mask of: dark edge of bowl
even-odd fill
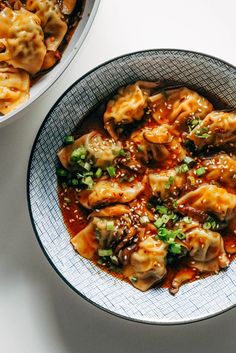
[[[67,285],[74,291],[84,299],[91,304],[104,311],[119,318],[120,318],[137,323],[144,324],[165,326],[176,325],[184,325],[192,323],[196,323],[202,321],[218,316],[232,309],[236,306],[236,303],[229,307],[214,313],[207,315],[203,317],[189,320],[165,322],[151,321],[128,317],[115,312],[104,307],[99,304],[88,298],[74,287],[63,275],[56,266],[51,259],[43,245],[40,238],[35,225],[30,201],[30,188],[29,184],[32,160],[37,142],[43,128],[51,113],[63,97],[77,84],[84,79],[84,78],[98,69],[112,62],[125,57],[132,55],[144,53],[149,52],[161,52],[165,51],[172,52],[176,51],[180,53],[190,53],[194,54],[215,60],[236,70],[235,66],[225,61],[213,56],[204,53],[187,50],[183,49],[165,48],[161,48],[157,49],[149,49],[137,51],[121,55],[108,60],[92,69],[86,73],[73,83],[57,100],[47,114],[42,123],[36,135],[31,151],[28,164],[26,183],[27,202],[28,206],[29,214],[32,226],[37,240],[43,252],[49,263],[56,272]]]

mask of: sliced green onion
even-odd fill
[[[171,175],[166,183],[165,182],[164,188],[166,189],[170,189],[170,188],[174,181],[174,177],[172,176]]]
[[[104,257],[111,256],[113,253],[112,249],[98,249],[98,254],[100,257]]]
[[[164,223],[161,217],[159,218],[154,222],[154,226],[157,228],[160,228],[163,224]]]
[[[71,184],[74,186],[78,186],[79,184],[79,183],[78,179],[75,179],[75,178],[71,180]]]
[[[164,206],[160,205],[157,205],[156,207],[156,211],[161,214],[167,214],[168,212],[168,208]]]
[[[112,221],[107,221],[106,226],[106,230],[111,231],[113,231],[115,229],[114,222]]]
[[[116,173],[116,171],[115,167],[111,166],[107,167],[106,169],[110,177],[115,177]]]
[[[88,186],[89,189],[92,189],[94,185],[94,182],[92,178],[90,177],[92,176],[87,176],[89,177],[86,177],[82,179],[82,183]]]
[[[191,157],[189,156],[186,156],[183,161],[184,163],[191,167],[197,162]]]
[[[212,225],[210,222],[204,222],[203,225],[203,229],[207,230],[211,229]]]
[[[133,276],[129,279],[134,283],[138,281],[138,278],[135,276]]]
[[[192,218],[187,216],[183,217],[182,221],[185,223],[189,224],[192,223]]]
[[[100,168],[98,168],[95,174],[96,178],[100,178],[102,175],[102,169]]]
[[[77,162],[82,159],[85,159],[87,152],[86,148],[83,146],[81,146],[72,151],[70,158],[72,160],[70,161]]]
[[[172,254],[180,254],[181,252],[181,245],[177,243],[174,243],[170,245],[169,250]]]
[[[85,162],[84,165],[84,169],[88,170],[89,172],[91,169],[91,164],[87,162]]]
[[[121,177],[120,180],[121,183],[127,181],[127,176],[125,175]]]
[[[117,266],[119,265],[119,260],[117,256],[113,255],[111,256],[110,257],[111,262]]]
[[[137,146],[138,152],[143,152],[143,148],[139,145]]]
[[[64,169],[60,168],[59,167],[56,171],[57,176],[62,177],[66,177],[68,175],[68,171]]]
[[[189,171],[189,168],[187,164],[183,164],[181,165],[176,168],[176,171],[179,173],[185,173]]]
[[[140,222],[141,224],[145,224],[149,223],[150,220],[149,220],[148,216],[143,216],[141,217],[140,218]]]
[[[209,137],[210,135],[209,133],[208,135],[209,128],[207,127],[203,127],[201,128],[195,132],[195,136],[199,138],[205,139]]]
[[[65,144],[68,145],[73,143],[74,141],[74,137],[71,135],[67,135],[69,136],[65,136],[64,141]]]
[[[197,176],[201,176],[205,174],[206,171],[204,167],[199,167],[201,168],[196,169],[196,174]]]

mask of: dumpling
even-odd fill
[[[236,185],[236,161],[228,155],[223,153],[206,159],[201,162],[201,163],[205,169],[206,172],[205,177],[207,181],[216,181],[230,187],[235,187]]]
[[[177,126],[185,125],[187,119],[194,116],[201,119],[211,112],[213,108],[212,104],[206,99],[198,94],[198,93],[187,88],[184,87],[182,88],[173,89],[169,90],[165,90],[164,93],[159,93],[153,96],[149,97],[150,106],[152,110],[152,115],[155,120],[160,123],[165,122],[173,123]]]
[[[6,8],[0,12],[0,44],[5,47],[5,51],[0,53],[0,62],[4,61],[16,68],[20,68],[23,69],[31,74],[37,73],[40,69],[43,63],[46,52],[46,48],[44,44],[44,35],[40,23],[40,19],[34,14],[22,8],[18,11],[14,11],[9,8]]]
[[[79,200],[82,205],[86,208],[91,209],[103,205],[115,203],[127,203],[133,200],[144,190],[145,186],[146,178],[144,177],[142,181],[138,181],[134,180],[135,181],[129,183],[123,182],[125,183],[119,183],[118,181],[109,179],[110,180],[99,180],[94,186],[93,190],[82,190],[79,194]]]
[[[95,211],[90,215],[89,219],[91,220],[89,224],[74,237],[71,240],[72,245],[78,253],[86,258],[91,259],[97,254],[98,249],[109,249],[114,241],[120,241],[123,235],[125,227],[127,230],[131,228],[131,222],[128,216],[130,212],[130,207],[123,205],[116,205],[111,207],[107,207],[99,211]]]
[[[16,69],[10,66],[5,63],[0,63],[0,114],[6,114],[15,109],[19,105],[28,99],[29,95],[29,90],[30,82],[28,73],[20,69]]]
[[[186,175],[184,174],[177,174],[177,173],[175,169],[168,169],[170,170],[162,171],[159,173],[150,173],[148,176],[149,183],[152,191],[153,195],[160,197],[162,200],[166,199],[169,195],[176,196],[177,196],[180,190],[184,185],[186,180]]]
[[[26,0],[26,9],[36,14],[40,18],[42,27],[45,35],[45,39],[47,50],[56,51],[61,43],[67,31],[67,25],[65,21],[63,21],[59,6],[55,0],[43,0],[45,1],[37,0]]]
[[[214,185],[204,184],[195,190],[188,193],[182,197],[177,201],[179,211],[183,213],[188,212],[188,205],[200,211],[203,211],[207,213],[211,213],[217,216],[221,220],[228,220],[232,218],[236,213],[236,195],[228,192],[223,188],[218,187]]]
[[[72,160],[71,161],[71,156],[72,152],[79,148],[83,147],[85,149],[84,153],[85,153],[86,160],[91,160],[94,166],[104,168],[111,164],[117,156],[122,147],[121,143],[119,141],[117,142],[111,139],[105,138],[102,135],[95,131],[93,131],[75,140],[74,143],[63,148],[58,152],[58,156],[63,166],[67,169],[69,169],[75,166]]]
[[[132,148],[132,144],[134,144],[133,148],[135,152],[136,159],[140,161],[145,164],[154,164],[163,162],[167,160],[170,156],[178,161],[182,161],[186,155],[185,151],[181,145],[178,137],[174,137],[171,133],[171,127],[165,124],[159,126],[153,127],[147,127],[139,129],[133,132],[128,143],[128,149],[130,144],[131,146],[130,151]]]
[[[200,149],[207,145],[217,146],[221,146],[227,143],[234,143],[236,140],[236,111],[231,112],[213,111],[204,118],[199,125],[196,126],[191,132],[191,133],[187,135],[187,138],[193,141],[196,147]]]
[[[148,237],[143,241],[139,243],[139,247],[137,251],[133,252],[130,262],[132,267],[134,271],[129,278],[131,282],[134,286],[140,290],[145,291],[147,290],[156,283],[161,281],[165,276],[167,272],[166,268],[167,244],[166,244],[160,240],[156,240],[152,237]]]
[[[150,92],[146,89],[141,89],[139,84],[135,83],[126,87],[121,88],[116,96],[111,100],[107,104],[106,110],[104,114],[104,122],[105,128],[109,133],[115,140],[118,138],[118,134],[117,130],[120,125],[124,125],[129,124],[133,122],[141,120],[144,115],[145,109],[147,106],[147,99]]]

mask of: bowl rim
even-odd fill
[[[3,116],[0,116],[0,128],[1,128],[15,121],[20,118],[20,114],[45,93],[46,93],[51,86],[57,81],[67,68],[70,64],[81,47],[85,40],[89,32],[97,13],[101,0],[93,0],[92,9],[90,13],[87,21],[82,31],[80,36],[73,47],[71,51],[63,63],[59,62],[56,66],[59,66],[58,70],[52,78],[48,79],[48,83],[46,86],[46,88],[42,87],[39,90],[34,96],[30,96],[28,100],[18,106],[17,108]],[[88,1],[89,0],[85,0],[85,9]],[[83,12],[82,17],[87,14]],[[78,22],[77,28],[80,26]]]
[[[31,206],[30,191],[30,184],[31,166],[36,146],[41,133],[54,108],[58,105],[61,100],[73,87],[79,83],[86,77],[97,70],[115,61],[132,55],[158,52],[163,52],[189,54],[194,54],[206,58],[213,59],[218,62],[228,66],[236,71],[236,66],[212,55],[209,55],[201,52],[183,49],[165,48],[160,48],[156,49],[152,48],[153,49],[148,49],[131,52],[114,57],[102,63],[88,71],[67,88],[55,102],[43,120],[34,139],[29,158],[26,177],[26,192],[28,209],[31,223],[34,233],[39,245],[47,260],[52,267],[63,281],[65,283],[77,294],[91,304],[107,313],[122,319],[141,324],[164,326],[169,326],[184,325],[201,322],[218,316],[236,307],[236,302],[228,307],[206,315],[201,317],[190,319],[171,321],[156,321],[129,317],[113,311],[101,305],[90,299],[73,286],[64,276],[51,259],[46,250],[41,240],[36,227]]]

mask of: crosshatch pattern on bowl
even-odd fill
[[[236,106],[236,69],[230,65],[212,57],[191,52],[174,50],[152,50],[127,55],[108,62],[89,73],[71,87],[58,101],[48,115],[43,124],[36,139],[31,156],[28,173],[28,199],[32,222],[41,245],[54,267],[67,282],[74,289],[88,300],[105,310],[128,319],[151,323],[159,323],[164,324],[189,322],[205,318],[219,313],[228,309],[236,304],[236,264],[234,260],[228,269],[208,278],[184,285],[175,297],[171,296],[165,288],[155,288],[143,293],[134,288],[129,284],[113,277],[76,253],[70,243],[70,238],[63,221],[58,201],[55,168],[57,162],[56,151],[61,147],[64,136],[72,131],[82,118],[100,102],[115,92],[118,87],[128,84],[136,80],[162,80],[175,81],[195,88],[200,92],[214,93],[216,97],[230,106]]]

